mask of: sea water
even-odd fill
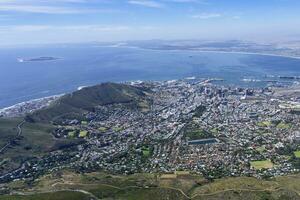
[[[250,87],[255,86],[262,86],[261,82],[244,82],[248,79],[260,79],[268,75],[275,75],[296,76],[300,76],[300,60],[291,58],[272,56],[208,52],[186,51],[149,50],[125,47],[108,47],[91,44],[86,45],[60,45],[37,47],[0,48],[0,108],[6,107],[18,103],[32,99],[59,94],[76,90],[78,87],[92,85],[104,82],[116,82],[140,80],[164,80],[181,79],[187,77],[220,78],[224,79],[224,83]],[[23,59],[37,58],[44,56],[59,58],[59,60],[19,62]]]

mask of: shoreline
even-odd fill
[[[105,47],[116,48],[120,48],[124,47],[127,48],[131,48],[143,50],[158,51],[164,51],[177,52],[184,51],[191,52],[210,53],[218,53],[223,54],[221,53],[228,54],[234,54],[251,55],[259,55],[263,56],[280,57],[285,58],[296,59],[300,60],[300,55],[299,57],[295,56],[284,55],[268,53],[251,52],[239,51],[230,51],[214,50],[188,49],[158,49],[146,48],[135,46],[102,46]]]
[[[58,95],[53,95],[35,99],[30,100],[18,103],[8,107],[0,108],[0,118],[3,117],[15,117],[20,116],[24,114],[29,113],[35,110],[40,109],[48,105],[59,98],[65,94],[60,94]]]
[[[298,59],[299,61],[300,57],[284,55],[273,54],[263,53],[246,52],[236,51],[212,51],[206,50],[208,51],[202,50],[192,50],[194,51],[206,53],[225,53],[234,54],[251,55],[258,55],[263,56],[280,57],[294,59]]]
[[[58,94],[60,95],[55,95],[47,96],[39,98],[33,99],[26,101],[25,101],[18,103],[15,104],[7,107],[0,108],[0,113],[6,110],[14,108],[14,107],[23,105],[27,103],[37,102],[40,101],[51,98],[56,98],[61,96],[65,94]]]

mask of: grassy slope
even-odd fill
[[[4,170],[5,171],[14,168],[18,167],[23,160],[29,157],[34,156],[38,156],[43,153],[48,152],[51,147],[55,144],[55,142],[51,134],[53,128],[51,125],[43,124],[35,124],[25,123],[22,128],[22,134],[20,138],[17,143],[7,149],[6,149],[4,153],[0,154],[0,160],[8,160],[5,162],[5,166],[1,166],[0,171]],[[17,125],[23,120],[19,119],[0,119],[0,135],[1,147],[10,139],[15,137],[17,134]]]
[[[74,140],[69,140],[67,141],[62,139],[60,140],[54,139],[51,133],[54,128],[55,127],[49,124],[37,123],[25,123],[22,127],[22,134],[20,138],[17,143],[5,150],[4,153],[0,154],[0,164],[4,159],[6,163],[0,166],[0,173],[7,171],[5,170],[13,169],[19,166],[22,161],[30,157],[37,157],[49,152],[58,148],[59,144],[66,143],[72,143]],[[9,139],[14,138],[17,134],[17,126],[23,119],[0,119],[0,143],[1,147],[9,141]]]
[[[283,190],[280,190],[272,192],[266,191],[227,191],[209,195],[198,196],[192,199],[199,200],[221,200],[225,199],[236,200],[287,200],[297,200],[299,199],[299,195],[297,195],[297,193],[291,191]]]
[[[49,175],[43,177],[35,183],[34,190],[38,192],[46,192],[65,189],[70,190],[80,189],[92,194],[100,199],[127,199],[131,200],[139,199],[144,200],[177,199],[181,200],[194,199],[200,200],[205,199],[236,199],[240,200],[247,199],[252,200],[267,199],[271,200],[300,199],[300,175],[280,177],[269,180],[260,180],[248,177],[230,178],[224,178],[208,183],[202,176],[188,174],[172,176],[167,176],[156,174],[138,174],[126,176],[117,176],[109,175],[100,172],[81,175],[68,172],[64,172],[61,176],[57,177]],[[26,186],[15,182],[7,185],[16,190],[26,190]],[[41,200],[45,199],[50,200],[57,198],[40,198]]]
[[[30,195],[25,196],[19,195],[12,196],[8,195],[0,196],[0,200],[90,200],[90,195],[79,192],[71,192],[66,191],[62,192],[46,193],[42,194]]]
[[[0,119],[0,145],[2,146],[8,142],[11,138],[11,137],[16,135],[17,134],[17,130],[16,128],[18,124],[23,120],[19,119],[9,119],[11,120],[5,119]]]

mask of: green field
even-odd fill
[[[272,124],[272,122],[268,121],[264,121],[262,122],[258,122],[257,125],[261,127],[270,127]]]
[[[86,131],[80,131],[79,136],[81,138],[83,138],[87,136],[88,134],[88,132]]]
[[[75,137],[76,132],[75,131],[71,131],[69,132],[68,133],[68,137],[73,138]]]
[[[253,168],[258,170],[261,169],[268,169],[273,167],[273,163],[269,160],[264,160],[260,161],[254,161],[250,162],[252,168],[253,166]]]
[[[296,158],[300,158],[300,151],[295,151],[294,154]]]
[[[100,127],[97,129],[101,132],[106,132],[107,130],[107,128],[105,127]]]
[[[291,124],[282,122],[280,122],[277,126],[277,128],[282,129],[290,129],[291,128]]]
[[[292,124],[291,126],[291,123],[287,123],[283,121],[260,121],[262,122],[258,122],[257,125],[257,126],[262,127],[268,127],[275,126],[279,129],[287,129],[291,128]]]
[[[266,149],[265,145],[261,146],[255,149],[260,153],[263,153]]]
[[[185,137],[187,137],[191,140],[203,139],[213,137],[212,134],[202,129],[195,129],[193,130],[187,130],[186,134],[185,132]]]

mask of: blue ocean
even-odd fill
[[[113,82],[117,82],[139,80],[164,80],[179,79],[193,76],[207,78],[222,78],[226,84],[231,84],[241,86],[254,86],[259,83],[246,83],[242,80],[246,78],[253,78],[257,79],[271,75],[292,76],[300,76],[300,59],[271,56],[238,54],[228,53],[212,53],[192,51],[183,51],[149,50],[125,47],[108,47],[93,45],[63,45],[36,47],[16,48],[4,48],[0,49],[0,108],[6,107],[14,104],[33,99],[72,91],[76,90],[79,86],[87,86],[109,81]],[[35,57],[48,56],[59,58],[58,60],[46,61],[40,61],[18,62],[18,58],[37,58]]]

